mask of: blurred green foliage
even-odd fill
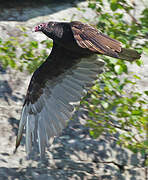
[[[96,82],[95,86],[92,89],[88,99],[82,102],[88,110],[90,118],[87,123],[90,128],[90,134],[95,138],[99,137],[102,134],[108,132],[113,135],[119,133],[119,137],[116,142],[134,152],[141,152],[145,157],[145,164],[148,164],[148,96],[148,90],[142,93],[136,92],[135,88],[136,84],[136,79],[140,80],[139,74],[133,74],[132,80],[125,75],[128,74],[128,67],[126,62],[121,60],[108,57],[104,57],[105,63],[106,61],[105,72],[99,76],[99,83]],[[136,50],[148,54],[148,8],[145,8],[142,12],[138,19],[133,15],[135,11],[136,4],[129,4],[127,0],[110,0],[106,1],[98,0],[89,1],[89,7],[96,11],[98,23],[97,24],[98,29],[111,37],[116,39],[122,42],[124,47],[138,49]],[[136,62],[138,66],[142,66],[142,60],[137,60]],[[109,9],[106,12],[106,7]]]
[[[47,57],[49,53],[48,54],[47,49],[50,49],[52,46],[52,41],[50,40],[45,40],[39,43],[43,44],[43,49],[39,51],[38,47],[39,45],[37,41],[23,41],[21,40],[17,37],[11,37],[6,41],[2,41],[2,39],[0,39],[0,63],[4,69],[5,68],[9,67],[14,68],[21,71],[26,70],[30,73],[34,72],[44,61]],[[22,31],[22,35],[21,37],[27,38],[28,36],[26,32],[25,34],[26,29],[24,27],[20,27]],[[19,51],[19,55],[18,53]]]
[[[147,99],[144,98],[148,95],[148,90],[142,93],[136,92],[135,88],[136,84],[136,79],[140,80],[139,74],[134,74],[132,79],[127,78],[126,74],[128,74],[128,67],[125,61],[118,59],[100,56],[106,61],[105,71],[103,74],[99,75],[98,80],[91,90],[87,97],[83,99],[82,103],[88,110],[90,119],[86,122],[90,129],[90,133],[92,137],[97,138],[102,134],[108,132],[113,135],[118,133],[119,137],[116,142],[124,146],[134,152],[141,152],[146,157],[148,153],[148,114]],[[122,42],[124,46],[128,48],[131,47],[148,54],[148,8],[144,9],[138,19],[133,15],[135,10],[135,4],[130,4],[125,0],[109,0],[104,2],[103,0],[94,0],[89,2],[89,8],[92,8],[97,14],[97,28],[104,33]],[[52,42],[48,40],[42,41],[44,48],[40,51],[38,50],[39,44],[35,41],[27,41],[27,35],[26,30],[22,28],[22,37],[24,37],[24,41],[20,40],[19,38],[13,37],[6,41],[0,40],[0,64],[5,68],[9,67],[17,69],[21,71],[26,70],[31,73],[36,70],[39,65],[44,61],[49,53],[46,50],[52,47]],[[142,60],[137,60],[136,62],[138,66],[142,65]],[[148,160],[146,160],[144,164],[148,164]],[[127,86],[131,87],[126,91]],[[106,6],[108,7],[108,11],[106,11]],[[20,53],[18,55],[18,48]],[[128,22],[124,19],[128,19]]]

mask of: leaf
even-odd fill
[[[123,73],[123,69],[121,65],[115,65],[114,69],[116,73],[120,75],[121,74]]]
[[[102,133],[104,130],[104,128],[102,127],[95,129],[89,131],[91,136],[94,138],[98,138]]]
[[[22,26],[18,26],[18,27],[22,32],[26,32],[27,31],[26,27]]]
[[[96,3],[89,3],[88,7],[94,9],[96,8]]]
[[[16,65],[16,64],[14,60],[12,59],[10,59],[9,62],[10,65],[13,69]]]
[[[143,61],[140,59],[138,60],[136,60],[136,64],[139,66],[143,65]]]
[[[107,102],[103,101],[101,101],[102,106],[106,109],[107,107],[108,109],[109,104]]]
[[[142,15],[144,15],[148,17],[148,8],[145,8],[142,13]]]
[[[148,164],[148,157],[145,161],[145,165],[147,168]]]
[[[133,110],[132,113],[132,115],[142,115],[142,112],[139,110]]]
[[[143,51],[148,55],[148,47],[143,47]]]
[[[2,38],[0,38],[0,45],[2,42]]]
[[[24,33],[23,35],[24,37],[28,37],[28,34]]]
[[[148,97],[148,91],[144,91],[144,92]]]
[[[110,5],[110,7],[112,11],[116,11],[118,9],[118,5],[115,1],[115,4],[113,1]]]
[[[30,43],[30,47],[31,46],[35,48],[38,48],[38,42],[36,41],[31,41]]]
[[[139,76],[135,75],[133,75],[133,77],[140,80],[141,78]]]

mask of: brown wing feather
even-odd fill
[[[73,30],[74,37],[79,46],[83,48],[87,48],[92,51],[97,53],[98,52],[104,54],[104,51],[102,50],[98,47],[93,44],[95,43],[92,43],[88,38],[90,37],[84,33],[84,29],[79,29],[80,27],[78,28],[74,26],[72,26],[72,32]]]
[[[118,52],[122,51],[121,50],[121,48],[122,44],[118,41],[111,38],[102,33],[99,34],[101,35],[97,37],[100,39],[101,42],[101,38],[103,40],[104,44],[105,45]]]
[[[71,22],[71,27],[75,38],[79,46],[83,48],[87,48],[94,52],[103,54],[108,55],[115,57],[118,57],[117,53],[121,51],[121,47],[122,45],[119,41],[115,40],[100,32],[96,29],[90,26],[89,25],[74,21],[75,22]]]

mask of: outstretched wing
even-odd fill
[[[104,62],[98,60],[96,55],[91,56],[87,58],[76,59],[67,54],[67,50],[61,47],[57,47],[54,43],[54,46],[52,52],[45,62],[36,70],[32,77],[27,93],[25,101],[19,126],[18,134],[16,142],[16,149],[19,145],[21,140],[22,134],[24,127],[26,127],[26,150],[28,154],[31,151],[33,142],[37,141],[41,155],[43,155],[45,148],[50,138],[59,134],[66,125],[67,120],[71,118],[74,111],[74,105],[78,103],[84,95],[86,91],[85,89],[91,86],[99,73],[101,73],[103,68]]]
[[[114,57],[119,58],[117,53],[121,51],[121,47],[122,45],[119,41],[115,40],[100,32],[96,29],[91,26],[90,26],[86,24],[81,23],[81,22],[80,22],[75,21],[71,22],[71,28],[75,39],[78,45],[83,48],[87,48],[92,51],[97,53],[101,53],[102,54]]]

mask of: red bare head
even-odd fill
[[[49,22],[43,23],[35,27],[33,31],[37,32],[39,31],[45,34],[45,35],[53,40],[56,39],[57,41],[57,38],[61,38],[61,37],[63,34],[63,28],[62,24],[58,22],[51,21]]]
[[[47,26],[47,23],[43,23],[35,27],[34,31],[36,32],[41,31],[42,31],[43,28]]]

